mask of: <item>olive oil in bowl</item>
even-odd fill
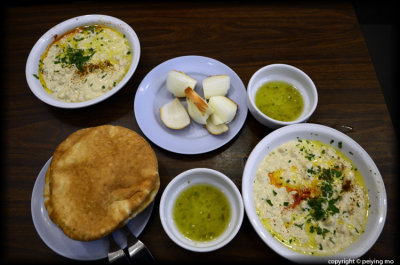
[[[231,216],[230,204],[224,193],[212,185],[204,184],[196,184],[186,189],[179,194],[176,200],[173,210],[173,219],[179,231],[188,238],[195,241],[204,242],[211,241],[221,236],[228,226]]]
[[[300,92],[292,85],[288,83],[281,81],[269,81],[261,86],[257,91],[255,97],[255,103],[257,108],[263,113],[269,117],[276,120],[281,121],[288,122],[293,121],[299,118],[304,108],[304,101],[302,96]]]

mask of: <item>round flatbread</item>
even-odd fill
[[[49,217],[72,239],[86,241],[99,239],[107,235],[124,224],[143,210],[152,202],[158,191],[160,183],[158,171],[158,164],[156,156],[148,142],[142,137],[131,130],[119,126],[106,125],[78,130],[73,133],[58,146],[54,154],[50,165],[45,177],[44,198]]]

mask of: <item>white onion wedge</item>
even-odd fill
[[[195,87],[197,82],[198,81],[183,72],[174,70],[173,70],[168,73],[167,78],[166,84],[169,91],[177,97],[184,97],[186,96],[184,91],[187,87],[191,87],[193,90]]]
[[[175,99],[164,105],[160,108],[160,117],[162,121],[168,128],[175,129],[180,129],[184,128],[190,124],[190,118],[185,108],[178,98],[175,98]]]
[[[230,77],[227,75],[215,75],[205,78],[202,82],[203,91],[204,95],[204,98],[207,99],[211,98],[213,96],[225,96],[227,93],[230,87]]]
[[[225,123],[226,124],[230,122],[235,118],[238,107],[237,103],[235,102],[231,99],[224,96],[215,96],[211,97],[208,103],[210,107],[214,110],[210,118],[212,123],[213,122],[216,126],[217,125]]]
[[[215,125],[211,120],[211,118],[209,118],[208,120],[207,118],[206,128],[211,134],[215,135],[219,135],[228,131],[229,130],[229,126],[224,123],[223,123],[219,125]]]
[[[212,113],[214,111],[208,106],[207,102],[200,97],[192,88],[188,87],[185,90],[186,97],[188,108],[188,112],[191,118],[196,122],[205,125],[208,118]]]

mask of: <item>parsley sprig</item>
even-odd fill
[[[75,65],[77,69],[81,72],[85,71],[84,70],[84,66],[91,58],[95,53],[95,51],[93,48],[85,49],[79,49],[68,46],[68,47],[64,48],[63,53],[60,54],[56,56],[56,60],[53,62],[56,64],[71,65]]]
[[[338,208],[337,208],[335,204],[340,198],[341,196],[333,197],[334,193],[333,186],[334,179],[338,179],[342,177],[342,172],[335,167],[331,168],[325,169],[320,168],[316,169],[311,168],[307,173],[318,174],[318,177],[322,182],[320,186],[321,193],[319,197],[316,197],[308,199],[307,203],[310,208],[309,213],[312,218],[317,221],[324,220],[328,217],[340,212]]]

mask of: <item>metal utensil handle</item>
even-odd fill
[[[126,225],[123,230],[127,237],[127,245],[128,243],[127,252],[131,258],[131,262],[152,263],[156,262],[155,258],[153,256],[146,246],[139,240],[136,237],[129,229]]]
[[[151,253],[147,248],[142,242],[138,240],[138,242],[128,248],[128,252],[131,259],[131,261],[135,262],[148,263],[153,263],[156,261],[155,260]]]
[[[108,259],[109,263],[111,263],[115,265],[118,264],[130,264],[128,256],[125,254],[124,250],[122,250],[114,240],[113,236],[111,234],[109,237],[109,248]]]

